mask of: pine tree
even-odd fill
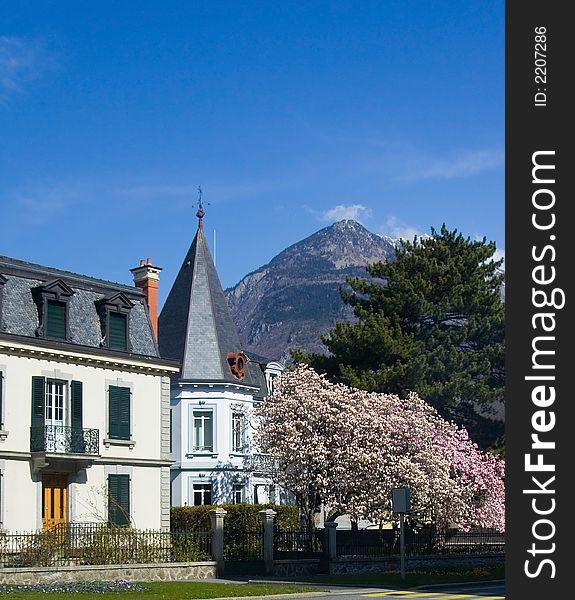
[[[306,362],[336,381],[371,391],[399,394],[404,398],[413,390],[436,408],[443,417],[466,427],[473,439],[483,447],[501,444],[502,423],[485,418],[475,410],[486,415],[504,395],[504,306],[499,293],[503,277],[498,269],[502,261],[494,261],[495,243],[471,240],[443,225],[439,233],[433,228],[431,237],[416,238],[413,242],[402,241],[397,251],[396,259],[385,263],[379,262],[368,266],[369,280],[354,278],[348,280],[352,292],[342,292],[343,300],[353,307],[357,322],[337,324],[330,334],[322,339],[330,353],[326,356],[294,352],[294,358]]]

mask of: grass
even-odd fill
[[[107,599],[122,600],[183,600],[247,596],[256,596],[315,591],[319,591],[317,587],[305,586],[293,584],[237,583],[187,582],[154,582],[137,584],[145,589],[142,591],[111,592],[103,593],[77,592],[70,593],[62,592],[45,592],[25,590],[19,591],[0,592],[0,596],[5,596],[7,600],[32,600],[36,598],[40,599],[48,595],[51,600],[103,600]]]
[[[377,574],[347,575],[319,575],[297,578],[303,582],[337,586],[342,585],[402,588],[407,588],[432,584],[444,584],[483,581],[503,580],[505,576],[504,571],[504,565],[492,565],[488,566],[464,567],[459,568],[416,570],[406,572],[406,580],[402,581],[399,571]]]
[[[49,592],[50,600],[95,600],[99,599],[130,600],[184,600],[248,596],[261,596],[279,594],[291,594],[314,591],[321,591],[328,586],[363,586],[389,588],[408,588],[433,584],[444,584],[500,580],[504,580],[504,565],[488,566],[466,567],[457,568],[407,571],[406,580],[402,581],[398,571],[381,574],[347,575],[317,575],[298,578],[299,581],[313,585],[295,584],[280,580],[274,583],[259,583],[252,580],[248,583],[192,582],[157,582],[136,584],[144,589],[142,591],[130,590],[123,592],[92,593],[88,592]],[[18,591],[16,586],[4,586],[10,588],[9,592],[2,593],[0,585],[0,596],[6,596],[6,600],[39,600],[47,594],[39,591],[22,590]]]

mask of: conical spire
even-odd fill
[[[161,357],[176,359],[182,363],[181,380],[204,381],[240,382],[232,373],[228,360],[229,352],[241,352],[241,346],[235,326],[204,235],[202,223],[204,213],[201,203],[197,215],[199,220],[197,232],[184,260],[159,317],[159,344]],[[248,368],[241,382],[248,385],[258,385],[253,379]]]

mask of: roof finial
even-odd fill
[[[198,218],[198,229],[203,229],[203,222],[202,220],[205,213],[203,209],[202,201],[202,197],[203,193],[201,187],[202,186],[198,186],[198,210],[196,214]]]

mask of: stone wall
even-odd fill
[[[472,568],[478,566],[504,564],[505,560],[504,554],[492,554],[490,555],[448,555],[410,556],[406,557],[406,569],[443,569],[453,567],[465,567]],[[399,555],[381,558],[350,558],[340,557],[329,562],[329,574],[337,574],[385,573],[391,571],[400,571],[400,560]]]
[[[320,572],[320,559],[303,559],[299,560],[275,560],[273,566],[273,577],[294,577],[318,574],[316,573]]]
[[[131,581],[183,581],[216,578],[216,561],[207,561],[205,562],[135,565],[76,566],[72,567],[60,567],[10,568],[0,568],[0,584],[10,584],[23,585],[73,581],[112,581],[116,579]]]

